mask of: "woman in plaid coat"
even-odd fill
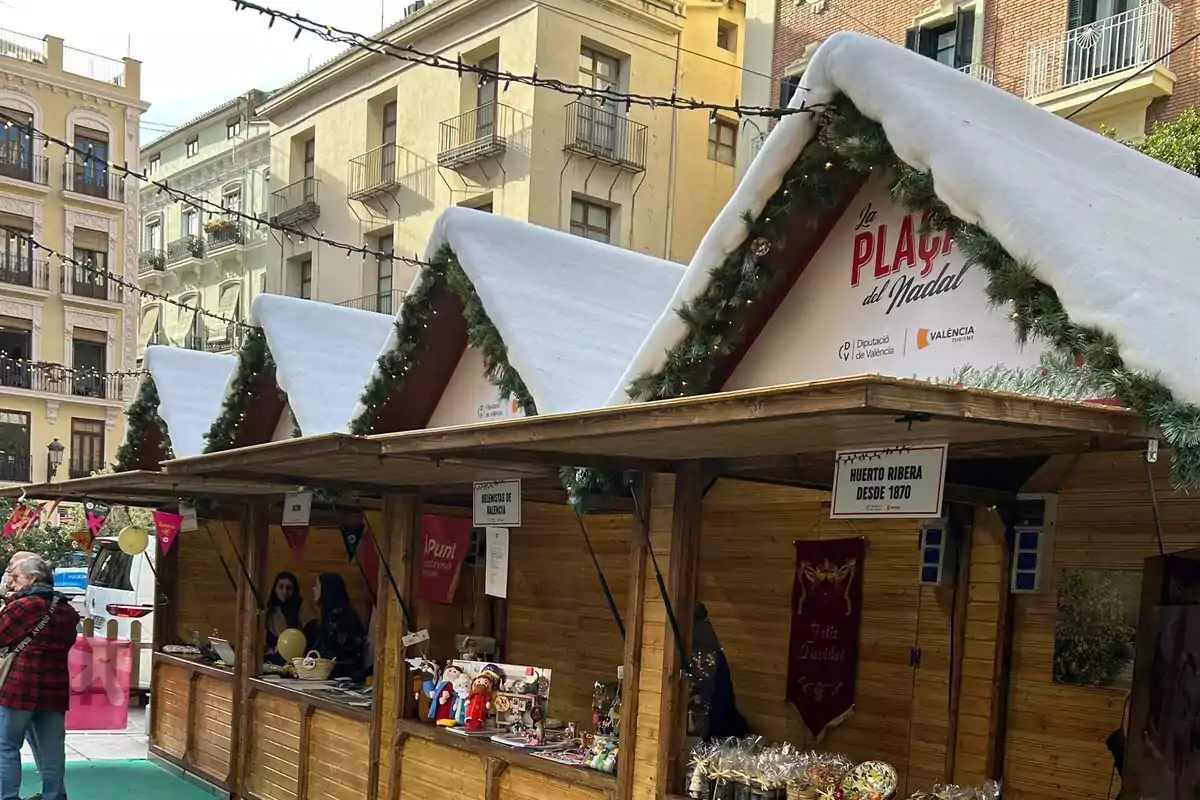
[[[32,727],[38,740],[42,783],[42,797],[46,800],[62,800],[65,765],[65,719],[70,701],[68,655],[76,640],[79,615],[66,599],[59,596],[59,601],[48,622],[15,657],[6,680],[0,687],[0,800],[20,800],[21,768],[20,752],[28,728]],[[14,598],[0,617],[0,649],[7,650],[18,646],[50,611],[55,596],[52,569],[41,557],[34,555],[18,561],[11,566]]]

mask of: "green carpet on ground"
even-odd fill
[[[66,768],[66,787],[70,800],[160,800],[165,797],[174,800],[212,800],[213,795],[180,777],[166,771],[145,760],[128,760],[124,761],[92,761],[68,762]],[[22,796],[27,797],[41,790],[40,781],[32,764],[25,764],[23,771]]]

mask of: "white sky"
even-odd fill
[[[307,70],[338,53],[344,46],[327,43],[308,33],[293,41],[294,29],[281,23],[268,30],[266,17],[248,10],[235,12],[232,0],[43,0],[0,0],[0,28],[40,37],[49,34],[64,39],[66,45],[116,59],[129,55],[142,62],[142,97],[152,105],[143,118],[143,143],[162,134],[165,125],[178,125],[252,88],[274,90]],[[389,25],[398,19],[409,0],[257,0],[260,4],[354,31],[371,34],[379,32],[382,4]]]

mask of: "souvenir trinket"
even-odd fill
[[[477,731],[483,728],[490,708],[493,694],[502,679],[499,668],[492,664],[488,664],[471,682],[470,694],[465,719],[465,729],[472,731]]]

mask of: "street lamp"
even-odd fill
[[[60,442],[58,438],[54,438],[52,442],[48,445],[48,480],[53,478],[62,462],[65,446]]]

